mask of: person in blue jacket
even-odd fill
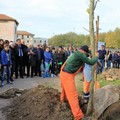
[[[11,54],[9,50],[9,46],[10,45],[6,44],[5,43],[4,48],[1,52],[1,73],[2,75],[1,86],[4,86],[5,74],[7,74],[7,82],[8,84],[12,84],[11,80],[10,82],[11,70],[12,63],[11,58]]]
[[[44,60],[45,68],[43,77],[46,78],[46,77],[50,77],[49,73],[49,69],[52,62],[52,53],[51,55],[49,47],[46,47],[46,50],[44,52]]]

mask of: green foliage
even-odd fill
[[[99,41],[104,42],[105,41],[106,33],[100,33],[99,36]]]
[[[56,46],[61,46],[59,45],[63,46],[67,46],[71,44],[74,46],[80,46],[85,44],[89,45],[87,44],[90,44],[89,35],[85,35],[81,34],[79,35],[75,33],[71,32],[64,34],[56,35],[49,39],[48,43],[51,45]]]
[[[75,46],[79,46],[83,45],[87,44],[85,45],[90,45],[90,36],[88,35],[78,34],[71,32],[64,34],[56,35],[49,39],[48,43],[51,45],[56,46],[67,46],[71,44]],[[106,33],[100,33],[99,36],[99,41],[104,42],[106,42],[106,46],[109,48],[120,48],[120,28],[116,28],[114,31],[110,31]]]
[[[116,28],[114,31],[110,31],[106,34],[105,41],[108,48],[112,48],[110,47],[115,48],[120,48],[120,28]]]

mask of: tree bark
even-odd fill
[[[89,24],[90,38],[91,46],[92,50],[91,48],[92,56],[93,57],[95,57],[95,42],[94,27],[94,6],[95,0],[90,0],[90,4],[89,11],[90,9],[89,18]],[[92,72],[92,76],[93,78],[92,83],[92,87],[90,93],[90,97],[88,105],[87,111],[86,115],[87,113],[87,116],[90,116],[93,112],[93,104],[94,90],[94,82],[95,84],[94,77],[94,73],[95,67],[93,67]]]

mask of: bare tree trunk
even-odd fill
[[[90,9],[89,18],[89,26],[90,36],[91,46],[92,50],[91,50],[93,58],[95,55],[95,43],[94,28],[94,11],[95,7],[94,6],[95,0],[90,0],[90,4],[89,11]],[[90,93],[90,97],[88,105],[87,112],[86,114],[89,116],[93,113],[93,104],[94,90],[94,82],[95,84],[94,77],[94,72],[95,68],[93,66],[92,72],[93,72],[92,76],[93,74],[92,87]]]

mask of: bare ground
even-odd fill
[[[0,120],[44,120],[42,119],[51,120],[57,120],[55,119],[62,120],[73,120],[73,116],[72,116],[70,108],[68,104],[69,103],[63,104],[62,105],[59,101],[60,82],[58,77],[45,79],[37,77],[36,77],[32,79],[31,78],[27,79],[19,79],[15,81],[13,85],[5,85],[5,87],[1,88],[0,89],[0,93],[3,93],[4,91],[12,88],[16,88],[24,90],[25,89],[31,89],[27,91],[22,95],[21,96],[14,99],[13,98],[11,103],[11,99],[1,99],[0,97]],[[112,105],[108,108],[106,110],[100,117],[99,120],[120,120],[120,110],[119,105],[120,107],[120,101],[118,101],[118,102]],[[76,86],[77,85],[78,85],[78,87],[80,82],[78,78]],[[86,106],[83,106],[83,110],[85,113]],[[47,86],[57,89],[58,90],[56,90],[49,88]],[[45,87],[37,86],[39,85],[44,85]],[[2,111],[2,110],[4,110],[4,115]]]

